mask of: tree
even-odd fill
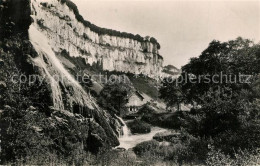
[[[209,143],[220,149],[225,153],[233,155],[240,149],[243,150],[247,149],[254,150],[260,147],[259,141],[253,141],[260,139],[259,125],[260,127],[259,114],[260,105],[259,101],[260,97],[259,91],[260,87],[259,81],[260,66],[259,62],[260,58],[260,45],[246,39],[239,38],[226,42],[212,41],[207,48],[203,51],[199,57],[192,58],[189,63],[182,67],[182,72],[180,77],[174,83],[164,82],[160,90],[162,96],[169,105],[176,103],[178,92],[182,92],[185,102],[190,103],[194,101],[198,102],[201,107],[192,109],[184,118],[182,126],[188,133],[196,137],[203,138]],[[214,81],[214,76],[221,74],[230,76],[233,80],[241,74],[253,76],[249,84],[240,80],[221,82]],[[181,80],[187,76],[187,80]],[[176,86],[177,81],[179,86]]]
[[[114,113],[120,114],[122,109],[128,102],[128,97],[132,90],[131,86],[128,84],[117,81],[118,82],[112,83],[110,83],[106,84],[100,93],[99,102],[102,106],[110,110],[111,111],[112,109]]]
[[[180,104],[183,100],[184,98],[183,93],[182,93],[180,88],[177,83],[177,80],[169,77],[170,78],[164,78],[163,82],[162,80],[162,85],[159,90],[160,94],[160,96],[159,97],[165,101],[168,109],[168,107],[177,106],[177,110],[180,111]]]
[[[226,94],[234,94],[234,98],[237,92],[241,91],[241,89],[250,89],[250,85],[239,81],[238,78],[242,75],[255,75],[259,73],[260,69],[260,44],[255,44],[251,41],[246,39],[239,38],[223,43],[213,40],[206,49],[202,52],[200,56],[195,58],[191,58],[189,63],[182,67],[182,78],[188,75],[186,82],[181,85],[181,90],[185,93],[187,101],[191,103],[195,101],[198,103],[202,104],[201,97],[207,94],[210,90],[221,91]]]

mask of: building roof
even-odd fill
[[[136,91],[132,92],[128,97],[128,104],[127,102],[126,107],[133,106],[141,106],[147,102],[145,99],[145,98],[140,92]]]
[[[142,94],[138,91],[135,91],[131,93],[128,97],[128,99],[132,97],[134,95],[138,96],[140,99],[141,100],[145,99],[144,98]]]

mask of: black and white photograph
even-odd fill
[[[260,0],[0,0],[0,165],[67,166],[260,166]]]

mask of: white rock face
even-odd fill
[[[99,35],[89,29],[91,28],[85,26],[75,18],[75,14],[69,8],[66,4],[63,4],[57,0],[47,0],[47,7],[41,4],[41,2],[46,2],[46,0],[31,0],[32,17],[37,24],[42,24],[38,28],[48,39],[50,44],[55,52],[60,52],[65,49],[72,57],[83,57],[87,63],[91,65],[99,63],[103,70],[128,72],[138,74],[144,74],[153,77],[159,76],[162,69],[163,60],[158,54],[157,45],[150,42],[141,42],[132,39],[113,36],[105,35]]]

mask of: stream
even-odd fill
[[[131,134],[130,130],[127,128],[126,123],[126,122],[122,120],[122,121],[124,124],[122,131],[123,129],[123,136],[122,134],[119,138],[120,145],[118,147],[127,149],[135,147],[138,144],[142,142],[152,140],[154,135],[161,132],[167,131],[168,130],[163,128],[157,127],[151,127],[151,131],[150,133],[142,134]]]

